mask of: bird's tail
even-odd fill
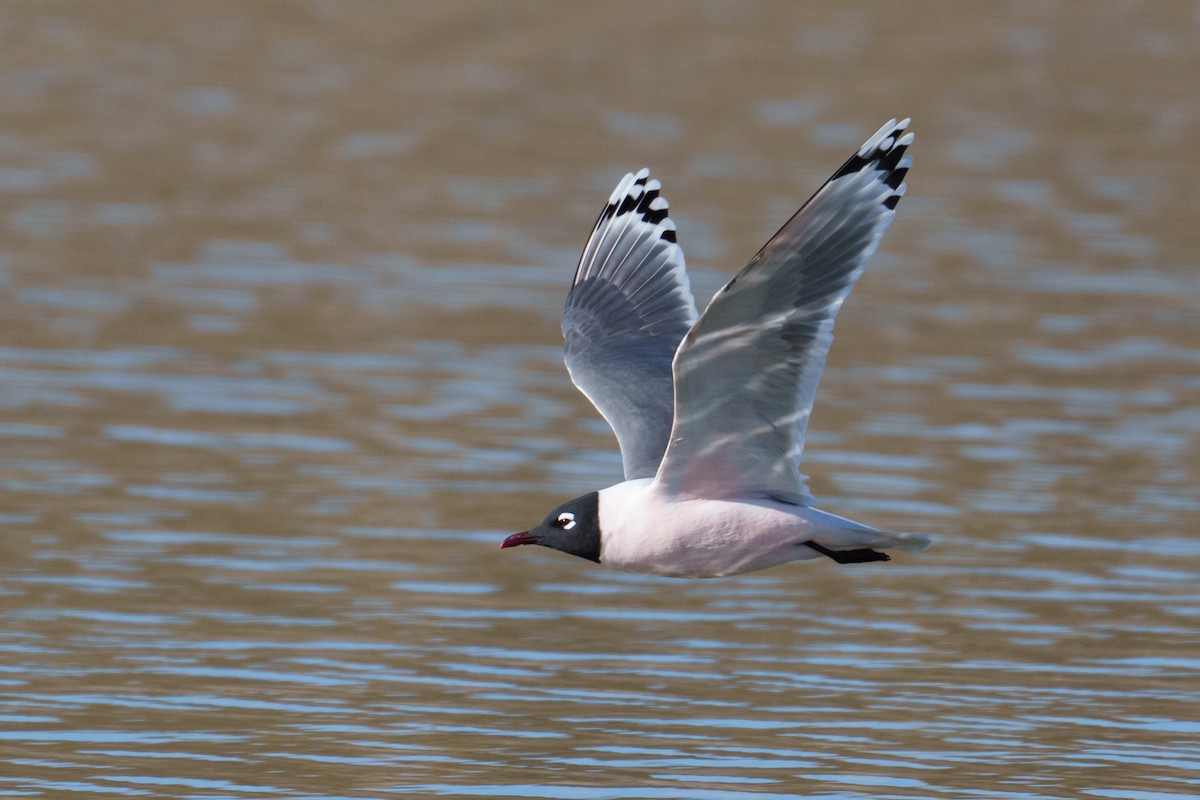
[[[868,534],[877,537],[879,541],[872,541],[871,547],[876,547],[884,549],[898,549],[913,553],[922,551],[929,547],[932,541],[931,537],[925,534],[905,533],[877,530],[871,530]]]
[[[915,553],[926,549],[931,543],[931,537],[924,534],[896,532],[876,529],[851,520],[810,507],[806,511],[806,516],[820,527],[813,539],[817,546],[813,548],[822,554],[839,561],[846,559],[845,563],[868,560],[887,560],[885,553],[875,553],[874,557],[867,558],[867,554],[875,551],[898,550]]]

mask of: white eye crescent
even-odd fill
[[[557,517],[558,526],[564,530],[570,530],[574,528],[576,524],[575,515],[570,512],[563,512]]]

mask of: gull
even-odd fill
[[[645,169],[621,179],[600,215],[579,261],[562,317],[565,361],[572,380],[612,427],[620,447],[625,481],[564,502],[533,529],[508,536],[499,548],[537,544],[625,571],[673,577],[721,577],[824,556],[840,564],[889,561],[888,549],[918,552],[930,544],[929,536],[880,530],[815,508],[799,466],[810,412],[832,341],[835,317],[895,215],[912,157],[905,153],[914,140],[908,121],[890,121],[864,143],[713,298],[703,313],[697,315],[683,256],[659,181]]]

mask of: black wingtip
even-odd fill
[[[644,168],[638,172],[625,178],[633,177],[633,181],[623,194],[610,200],[597,221],[596,228],[606,219],[628,214],[636,213],[644,223],[657,226],[669,219],[669,205],[665,197],[661,196],[661,186],[658,181],[651,178],[648,169]],[[665,232],[659,237],[671,242],[676,242],[674,231],[669,237]]]
[[[810,540],[803,543],[808,547],[840,564],[863,563],[886,561],[890,561],[890,556],[885,553],[866,548],[847,550],[832,550]]]
[[[908,119],[898,123],[894,121],[885,126],[863,145],[861,149],[848,159],[830,179],[830,181],[868,169],[872,169],[883,173],[882,182],[895,192],[884,200],[885,207],[894,211],[903,193],[902,184],[912,161],[904,158],[913,135],[907,132]]]

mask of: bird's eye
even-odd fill
[[[575,516],[572,512],[562,512],[557,519],[557,526],[565,530],[570,530],[575,527],[576,523]]]

